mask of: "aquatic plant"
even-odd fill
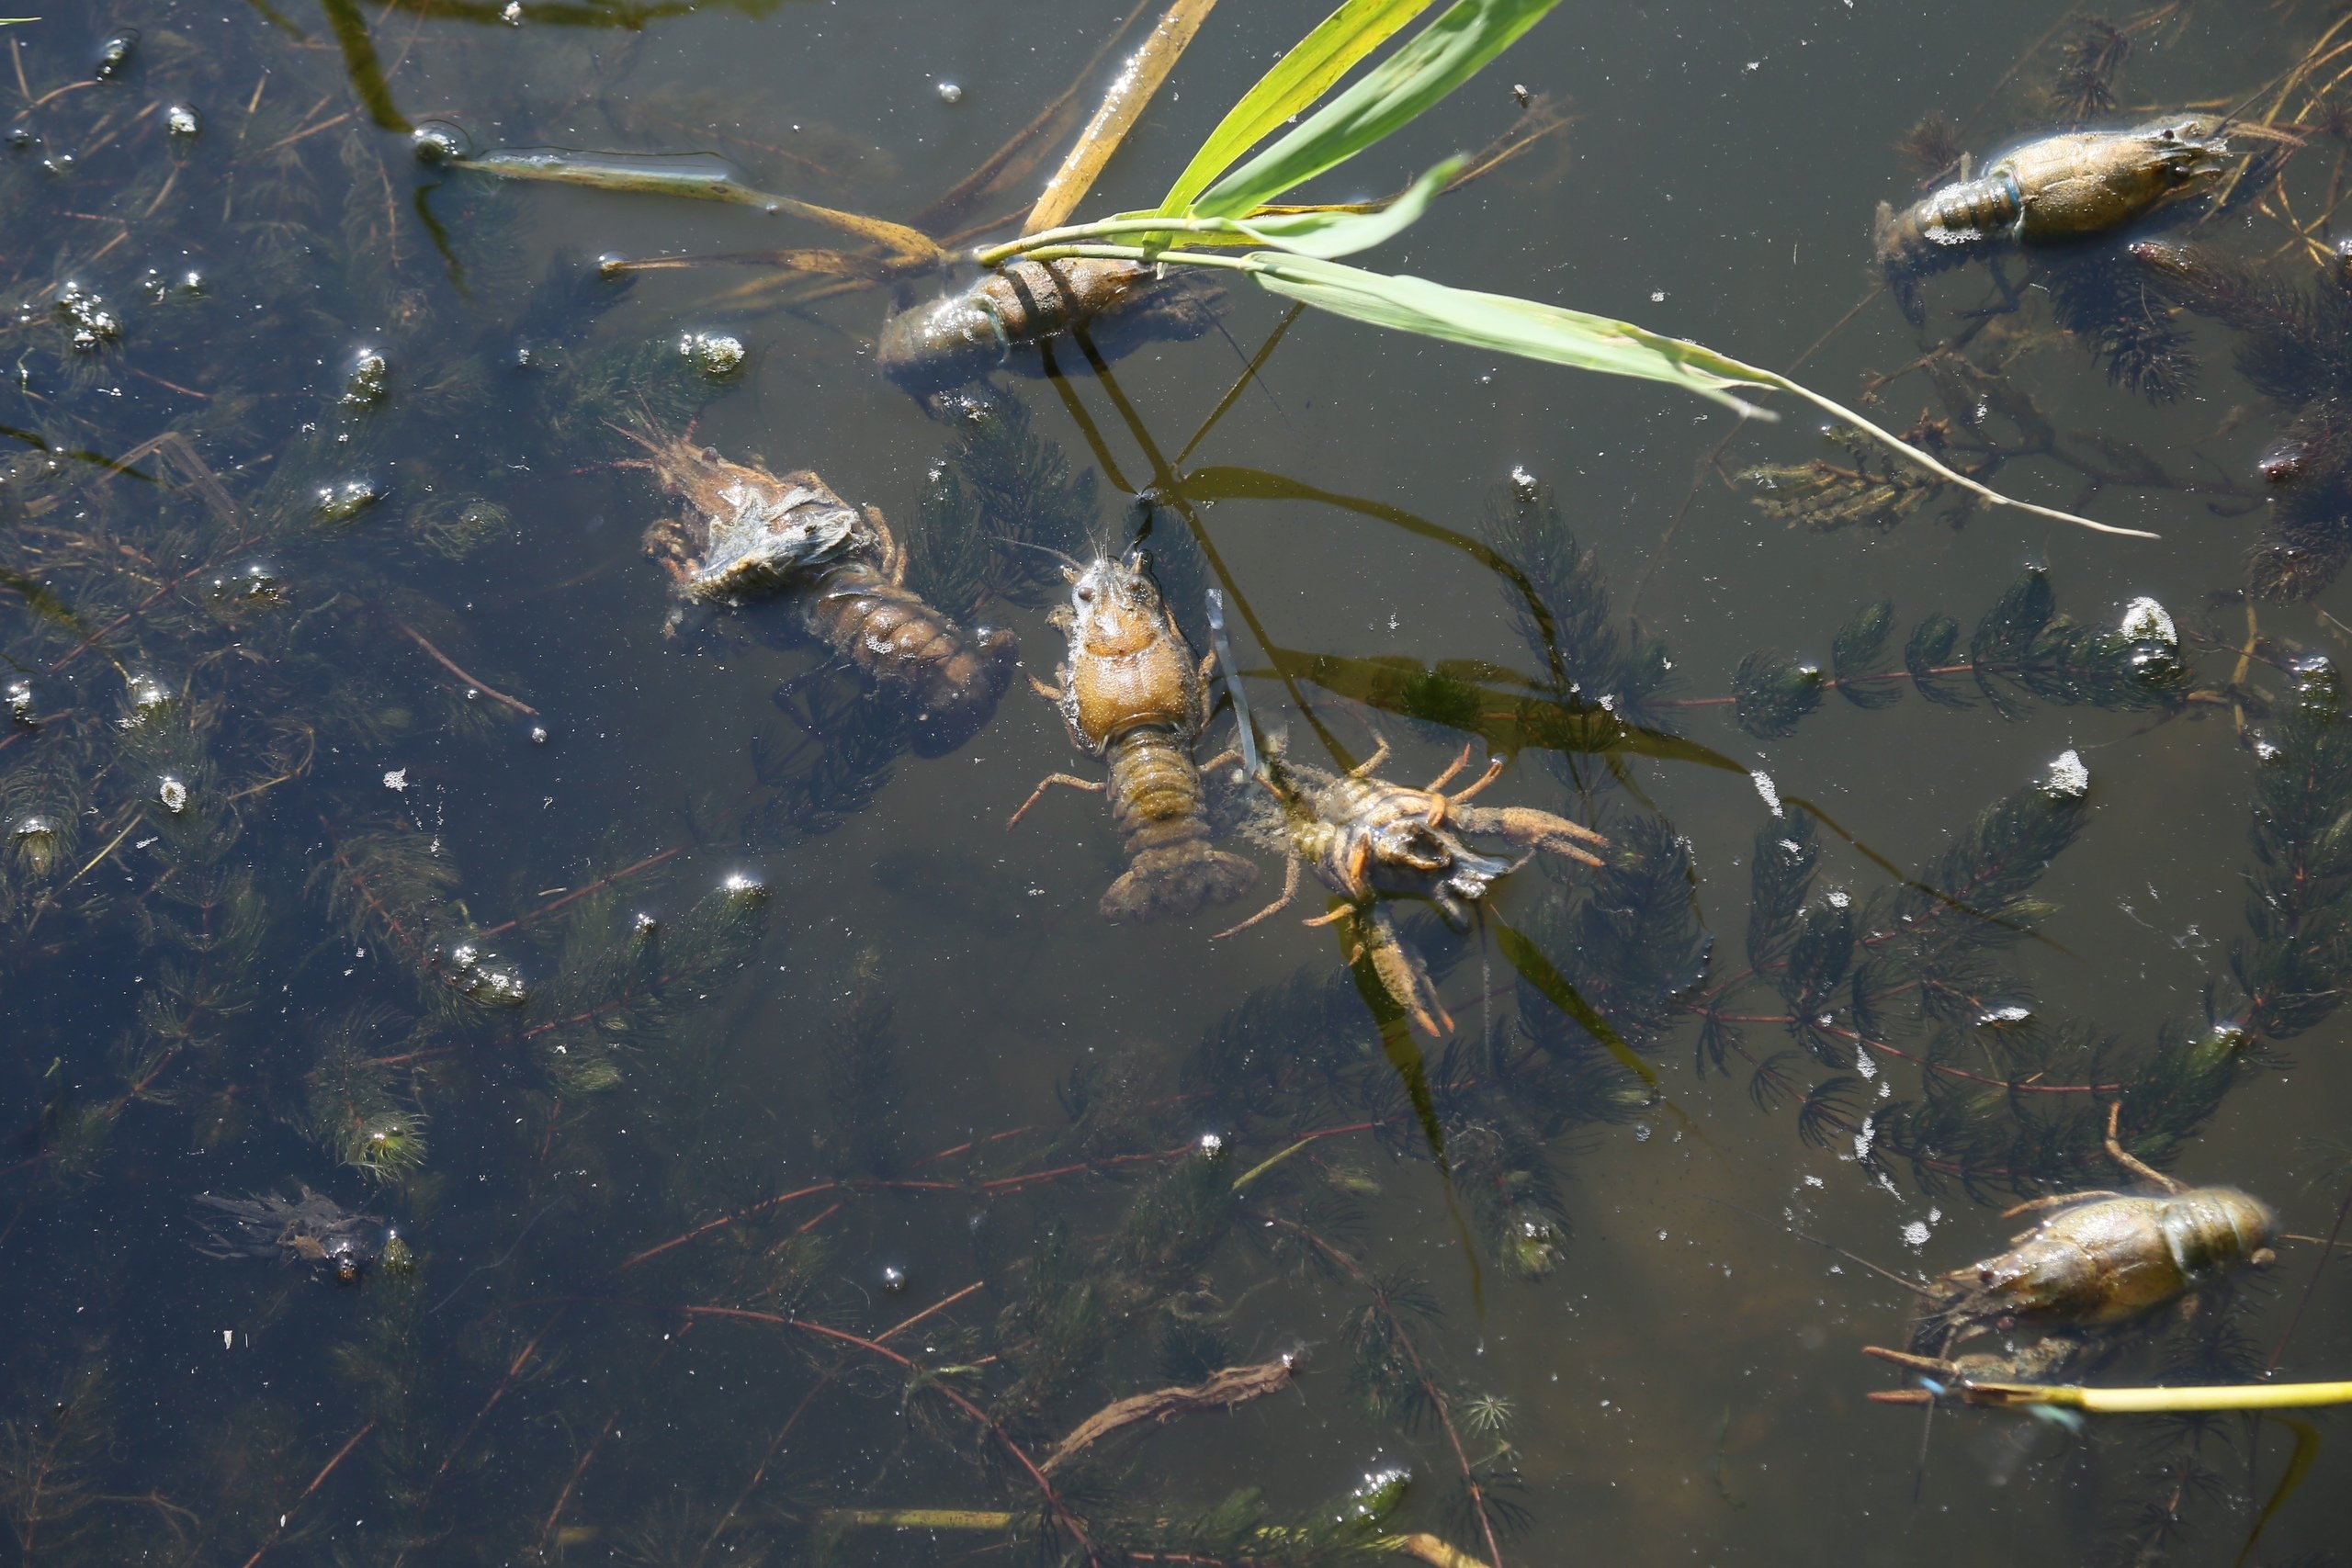
[[[2021,717],[2028,702],[2090,705],[2112,711],[2177,708],[2186,699],[2191,676],[2170,615],[2152,599],[2133,601],[2114,627],[2086,626],[2057,612],[2047,572],[2029,570],[1980,619],[1962,651],[1960,623],[1941,613],[1922,619],[1903,647],[1900,670],[1891,669],[1888,650],[1895,625],[1893,604],[1884,600],[1863,607],[1833,637],[1828,669],[1796,657],[1758,651],[1743,659],[1734,677],[1735,719],[1743,731],[1762,739],[1787,736],[1833,692],[1855,707],[1870,711],[1899,701],[1906,687],[1938,706],[1965,707],[1981,699],[2007,718]]]
[[[2238,335],[2235,362],[2240,373],[2280,414],[2283,434],[2258,468],[2270,493],[2270,514],[2263,537],[2247,554],[2247,587],[2263,597],[2289,601],[2311,598],[2333,581],[2352,552],[2352,431],[2346,430],[2341,404],[2352,380],[2352,277],[2341,254],[2330,258],[2310,288],[2300,287],[2209,247],[2142,241],[2132,249],[2152,288],[2197,314],[2221,321]]]

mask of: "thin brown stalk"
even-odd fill
[[[2334,1253],[2338,1239],[2352,1213],[2352,1185],[2347,1185],[2318,1257],[2290,1319],[2265,1366],[2266,1374],[2275,1370],[2282,1360],[2315,1290],[2322,1271]]]
[[[473,1420],[452,1446],[434,1472],[428,1491],[437,1486],[456,1459],[490,1415],[513,1386],[541,1344],[569,1310],[569,1305],[559,1305],[540,1330],[520,1351]]]
[[[436,662],[469,686],[494,701],[526,716],[537,716],[539,711],[527,704],[501,693],[469,674],[445,655],[419,632],[396,617],[389,617],[392,626],[413,641]]]
[[[1216,4],[1216,0],[1175,0],[1109,86],[1098,110],[1049,183],[1023,225],[1023,233],[1035,233],[1061,225],[1089,192],[1100,173],[1169,74]]]
[[[514,919],[480,933],[480,940],[487,940],[542,918],[578,899],[589,897],[628,877],[658,865],[683,852],[687,846],[680,845],[646,857],[595,882],[572,890]]]
[[[597,1455],[605,1439],[616,1428],[622,1410],[616,1405],[578,1461],[544,1522],[539,1536],[537,1554],[540,1560],[548,1560],[560,1518],[583,1475]],[[694,1325],[690,1321],[667,1340],[648,1368],[649,1373],[658,1370],[692,1330]]]
[[[1068,87],[977,168],[914,218],[912,225],[928,232],[953,226],[970,208],[1001,193],[1005,187],[1026,176],[1040,160],[1046,143],[1066,129],[1084,82],[1090,79],[1148,8],[1151,0],[1140,0],[1106,39]],[[1008,218],[987,227],[1000,227]]]
[[[1304,1238],[1369,1292],[1376,1309],[1382,1314],[1405,1353],[1455,1457],[1484,1538],[1492,1568],[1504,1568],[1496,1532],[1487,1506],[1484,1490],[1451,1417],[1448,1400],[1420,1359],[1416,1346],[1377,1280],[1354,1257],[1298,1223],[1269,1215],[1268,1223]]]
[[[211,394],[184,386],[137,367],[131,367],[131,372],[177,393],[203,400],[211,400]]]
[[[242,1568],[254,1568],[284,1537],[288,1520],[320,1488],[341,1463],[377,1427],[379,1419],[372,1418],[349,1438],[315,1476],[292,1504],[280,1514],[278,1525],[270,1536],[245,1562]]]
[[[1289,1388],[1295,1374],[1294,1362],[1285,1357],[1262,1363],[1224,1368],[1199,1384],[1164,1388],[1118,1400],[1090,1416],[1069,1433],[1039,1464],[1040,1472],[1049,1473],[1093,1444],[1119,1431],[1142,1423],[1163,1424],[1182,1415],[1224,1409]]]
[[[930,1317],[952,1306],[985,1288],[986,1280],[975,1281],[901,1322],[898,1325],[876,1337],[876,1344],[885,1343]]]
[[[1089,1562],[1099,1565],[1101,1561],[1080,1521],[1065,1504],[1051,1481],[997,1420],[955,1389],[934,1381],[926,1385],[965,1413],[1000,1443],[1035,1483],[1051,1511],[1076,1540]],[[888,1359],[910,1373],[922,1371],[914,1361],[878,1342],[813,1321],[742,1309],[710,1306],[684,1306],[674,1309],[691,1317],[716,1317],[764,1323],[846,1344]]]

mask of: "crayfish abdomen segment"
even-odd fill
[[[977,626],[968,636],[952,620],[865,559],[840,563],[802,589],[797,607],[806,632],[857,668],[878,686],[902,695],[914,709],[915,751],[934,757],[954,750],[986,724],[1012,679],[1019,656],[1018,640],[1010,630]]]
[[[1185,739],[1162,727],[1142,727],[1121,733],[1107,748],[1113,817],[1131,865],[1103,896],[1100,910],[1107,920],[1128,922],[1190,916],[1207,905],[1229,902],[1246,891],[1257,874],[1253,863],[1212,847],[1199,773]]]

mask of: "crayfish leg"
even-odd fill
[[[1384,908],[1375,906],[1371,913],[1365,942],[1374,972],[1392,998],[1422,1031],[1436,1039],[1453,1033],[1455,1024],[1438,998],[1425,965],[1404,946],[1395,926]]]
[[[1498,757],[1491,761],[1484,773],[1468,786],[1451,798],[1453,804],[1458,805],[1470,799],[1485,790],[1498,778],[1507,765],[1506,759]]]
[[[2121,1147],[2119,1137],[2121,1103],[2120,1100],[2110,1103],[2105,1144],[2111,1158],[2127,1171],[2167,1193],[2177,1193],[2189,1190],[2188,1184],[2148,1166]]]
[[[1461,751],[1446,768],[1424,787],[1424,793],[1436,795],[1466,767],[1473,754],[1473,743],[1466,742]]]
[[[1300,880],[1300,859],[1295,852],[1286,857],[1283,888],[1277,899],[1241,922],[1212,936],[1211,941],[1219,941],[1250,928],[1283,909],[1294,900]]]
[[[1058,784],[1093,793],[1102,793],[1107,786],[1102,782],[1084,780],[1064,773],[1053,773],[1042,780],[1027,799],[1007,822],[1008,830],[1016,826],[1050,787]]]
[[[1608,846],[1606,836],[1570,820],[1531,807],[1471,807],[1455,818],[1464,831],[1498,835],[1523,848],[1544,850],[1600,869],[1604,863],[1582,845]]]

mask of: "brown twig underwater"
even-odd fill
[[[924,1384],[961,1410],[997,1440],[1038,1487],[1049,1509],[1070,1533],[1090,1563],[1099,1564],[1101,1561],[1078,1517],[1069,1509],[1046,1474],[997,1420],[954,1389],[934,1380]],[[673,1308],[692,1319],[704,1317],[764,1323],[845,1344],[891,1361],[911,1374],[922,1371],[915,1361],[878,1342],[815,1321],[744,1309],[692,1305]]]
[[[278,1517],[278,1524],[266,1540],[245,1560],[243,1568],[254,1568],[285,1537],[288,1522],[294,1515],[322,1486],[343,1461],[378,1426],[380,1418],[371,1418],[349,1438],[311,1480],[302,1492]]]
[[[1289,1388],[1297,1371],[1294,1359],[1285,1357],[1261,1363],[1223,1368],[1199,1384],[1164,1388],[1118,1400],[1091,1415],[1072,1430],[1039,1464],[1040,1471],[1048,1474],[1095,1443],[1125,1428],[1143,1423],[1163,1424],[1182,1415],[1224,1409]]]
[[[1358,1258],[1297,1222],[1267,1213],[1265,1224],[1300,1237],[1371,1294],[1373,1303],[1407,1355],[1412,1373],[1430,1406],[1454,1456],[1487,1550],[1490,1568],[1504,1568],[1496,1529],[1487,1507],[1485,1490],[1452,1418],[1448,1399],[1420,1358],[1419,1352],[1397,1314],[1385,1287]]]
[[[507,695],[472,676],[453,661],[414,628],[396,617],[387,617],[393,627],[413,640],[437,663],[471,689],[514,711],[529,716],[538,716],[539,710],[518,699]]]

